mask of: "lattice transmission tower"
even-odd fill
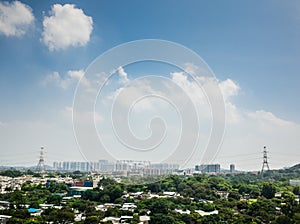
[[[263,161],[261,173],[262,175],[267,169],[267,171],[271,170],[269,169],[268,156],[268,152],[266,148],[266,146],[264,146],[263,155]]]
[[[45,172],[45,166],[44,151],[44,147],[41,147],[40,152],[39,161],[36,168],[37,171],[42,173]]]

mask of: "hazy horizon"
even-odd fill
[[[278,169],[300,163],[299,145],[300,141],[300,107],[299,100],[300,66],[300,3],[296,0],[287,2],[268,0],[263,2],[253,1],[234,1],[218,2],[203,1],[177,2],[169,1],[133,2],[105,1],[72,1],[65,3],[51,1],[41,2],[26,0],[20,1],[0,1],[0,105],[0,166],[32,166],[38,163],[40,145],[45,147],[46,164],[51,164],[55,161],[78,161],[108,159],[152,159],[156,161],[171,161],[190,166],[203,163],[219,163],[223,169],[234,163],[237,170],[261,170],[263,146],[268,148],[270,169]],[[131,51],[115,54],[106,74],[101,66],[101,56],[127,43],[132,46],[145,38],[151,42],[147,48],[135,49],[136,53],[152,51],[159,57],[164,55],[163,46],[177,44],[192,51],[203,59],[197,64],[183,54],[170,50],[166,55],[180,61],[179,65],[147,60],[126,64],[132,58]],[[211,133],[213,128],[220,132],[210,148]],[[161,40],[162,48],[152,49],[152,41]],[[210,99],[222,99],[221,105]]]

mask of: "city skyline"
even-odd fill
[[[270,169],[276,169],[300,163],[299,144],[300,134],[299,99],[300,43],[299,17],[300,5],[297,1],[282,2],[278,1],[252,2],[227,1],[215,3],[207,1],[175,2],[169,1],[161,2],[157,1],[145,2],[134,1],[130,3],[113,1],[107,2],[75,1],[57,3],[53,1],[41,2],[27,1],[0,1],[0,102],[1,106],[0,115],[0,166],[33,166],[38,164],[39,149],[41,145],[45,146],[45,163],[50,164],[61,159],[75,161],[91,160],[93,156],[102,159],[93,146],[88,154],[80,150],[73,128],[72,117],[74,96],[77,84],[93,61],[100,55],[110,49],[127,42],[144,39],[156,39],[170,41],[177,43],[190,49],[203,58],[216,77],[216,82],[223,95],[226,113],[225,133],[217,155],[211,158],[211,163],[218,163],[228,167],[232,164],[242,170],[260,170],[263,158],[263,146],[268,147]],[[121,144],[111,137],[114,132],[105,125],[111,116],[106,103],[114,104],[113,98],[128,84],[136,82],[133,93],[156,93],[140,78],[152,75],[166,78],[182,88],[193,102],[199,103],[200,124],[200,142],[189,164],[200,164],[211,126],[209,104],[201,98],[204,94],[187,74],[178,67],[148,62],[118,67],[104,89],[103,94],[95,104],[94,120],[103,140],[110,147],[112,156],[118,155]],[[170,139],[166,139],[166,145],[173,149],[177,142],[173,141],[180,131],[175,113],[169,108],[165,109],[165,102],[153,103],[151,98],[132,112],[139,120],[131,122],[138,137],[145,138],[149,135],[147,115],[153,116],[157,111],[164,115],[166,123],[170,122]],[[185,69],[192,73],[195,68],[192,63],[187,63]],[[168,157],[167,146],[161,145],[167,149],[161,152],[161,158]],[[123,160],[135,157],[125,153]],[[193,147],[187,144],[187,150]],[[156,89],[161,90],[158,84]]]

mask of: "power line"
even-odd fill
[[[242,157],[253,155],[258,155],[259,153],[260,152],[256,152],[254,153],[240,154],[231,155],[223,156],[217,156],[218,159],[227,158]]]

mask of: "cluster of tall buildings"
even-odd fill
[[[222,172],[220,164],[200,164],[202,165],[197,165],[195,166],[195,170],[196,172],[207,173],[220,173]],[[234,164],[230,164],[229,172],[231,173],[236,172],[235,166]]]
[[[134,174],[139,175],[155,175],[170,174],[174,172],[179,169],[179,164],[155,163],[151,163],[147,161],[119,160],[114,162],[106,160],[100,160],[96,162],[87,162],[71,161],[53,162],[53,169],[56,171],[81,171],[83,172],[96,171],[115,174],[126,175]]]
[[[178,164],[158,163],[152,163],[148,161],[121,160],[116,161],[100,160],[96,162],[63,161],[59,162],[53,162],[53,168],[55,171],[68,172],[79,171],[84,172],[88,172],[90,171],[104,173],[115,175],[125,176],[134,175],[161,175],[178,173],[182,172]],[[222,170],[220,164],[202,164],[200,165],[196,165],[195,168],[190,170],[189,174],[196,173],[217,173],[228,172],[232,173],[236,172],[235,166],[234,164],[230,164],[229,170]]]

